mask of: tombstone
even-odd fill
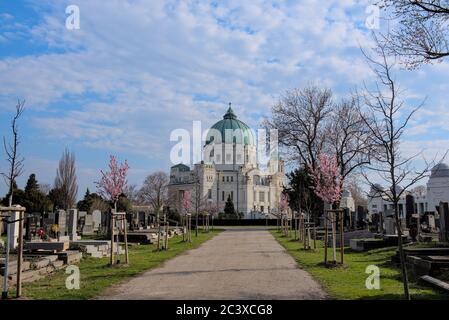
[[[395,219],[391,217],[387,217],[384,222],[385,224],[385,231],[387,235],[392,235],[396,234],[396,225],[394,220]]]
[[[409,194],[407,195],[406,196],[406,205],[405,203],[406,211],[406,228],[410,228],[412,217],[413,214],[415,214],[415,200],[413,196]]]
[[[139,227],[142,227],[146,225],[145,212],[138,212],[138,221]]]
[[[19,221],[15,221],[17,222],[11,223],[9,225],[10,230],[9,228],[10,233],[8,235],[8,243],[10,250],[14,250],[16,249],[18,245],[19,227]],[[11,212],[10,215],[9,221],[14,221],[18,219],[19,219],[19,213],[17,212]]]
[[[78,212],[77,210],[78,209],[70,209],[69,211],[68,222],[67,227],[68,225],[68,235],[70,240],[75,241],[73,240],[78,240],[77,233]]]
[[[440,241],[443,242],[448,242],[449,240],[449,207],[448,203],[446,203],[440,202],[439,208],[440,222]]]
[[[41,214],[39,213],[33,213],[25,219],[25,226],[26,230],[25,233],[25,237],[28,241],[32,239],[32,235],[36,233],[36,231],[40,228]]]
[[[58,210],[57,215],[57,221],[59,232],[60,235],[65,236],[67,233],[67,214],[65,210]]]
[[[93,226],[93,219],[92,215],[87,214],[85,217],[85,224],[83,230],[83,236],[84,234],[88,235],[92,235],[94,233]]]
[[[83,211],[78,211],[77,217],[78,215],[77,226],[77,231],[79,234],[83,234],[85,229],[86,220],[87,214],[87,212]]]
[[[92,213],[92,223],[93,231],[98,231],[101,229],[102,221],[102,214],[100,210],[94,210]]]
[[[435,220],[435,216],[433,215],[427,215],[427,223],[428,227],[431,231],[434,230],[435,230],[435,225],[436,227]]]

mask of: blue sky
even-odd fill
[[[221,118],[230,100],[239,118],[256,128],[284,90],[313,83],[333,88],[335,98],[339,99],[364,82],[369,83],[374,80],[358,47],[370,47],[370,31],[365,26],[367,1],[338,0],[318,1],[147,1],[142,0],[74,1],[0,1],[0,136],[8,135],[9,120],[18,98],[26,100],[26,112],[21,120],[21,152],[25,159],[25,172],[18,182],[21,188],[30,173],[36,173],[40,183],[52,183],[61,152],[67,147],[76,153],[81,197],[86,187],[94,188],[93,182],[98,178],[99,170],[105,167],[110,154],[116,154],[121,159],[127,159],[131,167],[129,183],[140,184],[149,172],[169,169],[170,131],[179,128],[192,129],[192,120],[200,120],[204,130]],[[427,97],[425,105],[412,123],[402,147],[405,154],[424,148],[431,157],[440,150],[449,148],[448,116],[449,61],[411,71],[398,71],[398,77],[409,103],[416,104]],[[80,8],[80,30],[69,30],[65,28],[66,7],[73,4]],[[0,150],[0,172],[6,169],[5,154]],[[0,194],[5,194],[6,187],[1,183]]]

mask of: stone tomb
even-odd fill
[[[8,235],[8,243],[10,250],[14,250],[16,249],[18,245],[19,227],[19,221],[14,222],[16,223],[11,223],[10,226],[10,232]],[[14,221],[19,219],[19,213],[17,212],[12,212],[9,219],[10,221]]]
[[[396,226],[395,219],[391,217],[387,217],[389,218],[385,218],[385,233],[388,235],[395,235],[396,233]]]
[[[64,236],[67,235],[67,215],[65,210],[58,210],[57,215],[57,222],[60,236]]]
[[[445,203],[441,202],[439,206],[440,224],[440,241],[443,242],[448,242],[449,240],[449,207],[448,203]]]
[[[93,216],[90,214],[86,214],[85,217],[84,225],[82,234],[85,235],[90,235],[94,234],[93,223]]]
[[[100,210],[94,210],[92,213],[92,225],[93,231],[97,231],[101,230],[102,217],[101,219],[102,214]]]
[[[68,235],[71,241],[72,240],[78,240],[77,231],[78,213],[77,209],[71,209],[69,210],[68,225]]]

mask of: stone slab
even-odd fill
[[[57,252],[64,251],[68,249],[69,249],[69,242],[67,241],[61,241],[57,242],[25,242],[24,247],[25,250],[35,251],[39,250],[54,251],[59,251]]]
[[[449,283],[442,281],[436,278],[432,277],[428,275],[426,275],[419,278],[424,282],[429,284],[436,288],[437,288],[446,292],[449,292]]]

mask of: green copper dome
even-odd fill
[[[243,122],[237,119],[237,117],[231,107],[230,105],[226,113],[223,117],[223,119],[214,124],[209,131],[206,140],[206,145],[217,139],[216,135],[220,135],[221,142],[231,143],[229,142],[232,141],[238,144],[255,145],[255,141],[253,133],[249,126]]]

